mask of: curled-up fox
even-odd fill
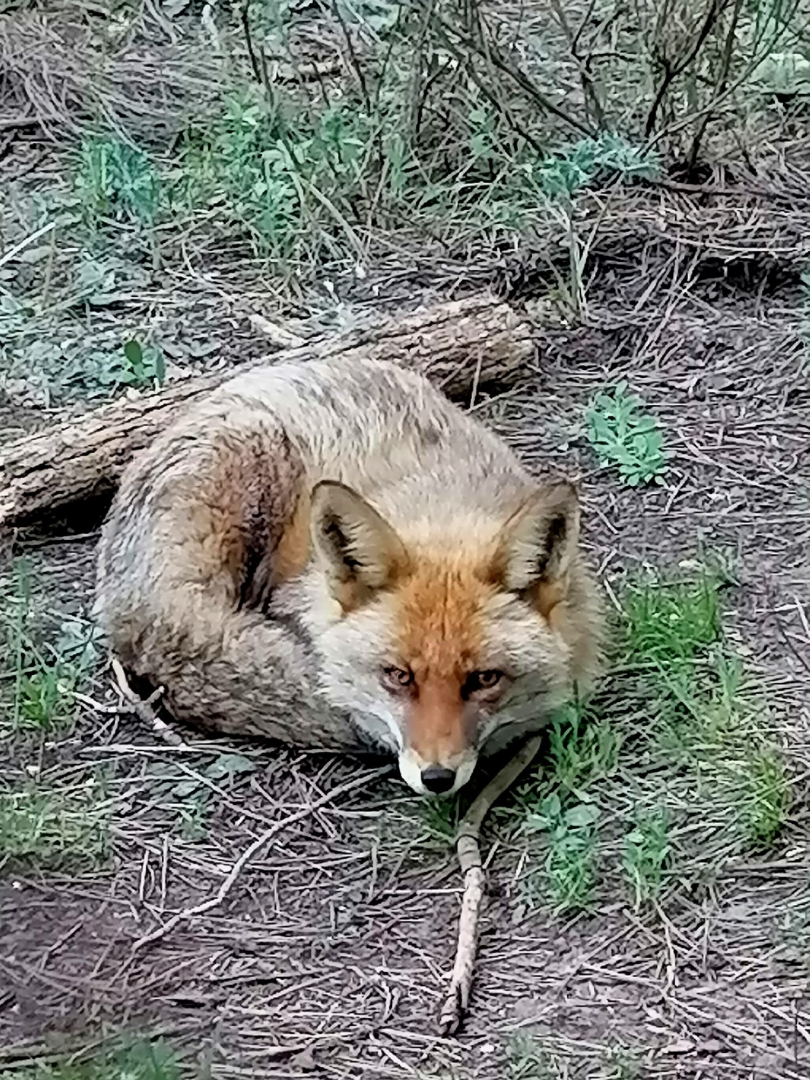
[[[469,780],[479,757],[546,723],[551,712],[577,692],[587,691],[601,668],[601,597],[579,551],[579,504],[575,489],[567,483],[538,485],[503,442],[418,375],[389,363],[324,361],[260,368],[225,383],[171,426],[128,466],[103,531],[98,562],[97,614],[114,650],[133,676],[165,688],[165,705],[179,719],[224,732],[262,735],[300,747],[350,752],[376,749],[396,754],[403,779],[419,794],[454,793]]]

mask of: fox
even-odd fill
[[[95,614],[113,652],[134,679],[163,691],[162,704],[176,720],[217,732],[271,739],[297,748],[351,754],[384,753],[397,759],[401,778],[420,796],[450,796],[467,784],[479,763],[542,728],[571,697],[587,694],[602,671],[604,626],[601,592],[580,548],[580,494],[569,480],[538,482],[501,438],[416,372],[382,360],[320,359],[262,367],[234,377],[182,414],[127,466],[102,529],[98,551]]]

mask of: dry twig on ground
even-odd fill
[[[154,931],[138,939],[133,945],[133,952],[165,937],[182,921],[205,913],[221,905],[230,893],[244,868],[283,829],[309,816],[341,796],[390,772],[391,766],[366,773],[332,789],[299,810],[276,822],[249,845],[238,858],[214,896],[194,906],[182,909]]]
[[[455,1034],[459,1029],[468,1008],[476,955],[479,915],[486,888],[486,880],[480,852],[480,831],[484,820],[495,801],[509,788],[534,759],[542,743],[542,735],[537,735],[529,739],[520,750],[486,786],[476,798],[460,824],[456,835],[456,846],[464,883],[456,956],[449,991],[441,1010],[439,1023],[442,1034]]]

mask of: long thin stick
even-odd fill
[[[476,798],[457,829],[456,846],[461,870],[464,877],[464,888],[459,924],[457,950],[449,991],[440,1012],[439,1027],[443,1035],[456,1034],[468,1009],[477,949],[479,913],[486,889],[486,876],[483,868],[479,841],[482,824],[493,804],[515,781],[536,756],[542,743],[542,736],[537,735],[528,739],[519,752],[501,769]]]
[[[283,829],[303,819],[341,796],[390,772],[391,766],[366,773],[334,788],[298,811],[276,822],[248,846],[239,857],[214,896],[194,906],[182,909],[156,930],[138,939],[133,946],[133,952],[165,937],[182,921],[205,913],[222,904],[232,890],[245,866]]]

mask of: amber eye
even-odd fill
[[[403,669],[391,666],[383,669],[383,680],[390,688],[395,690],[408,688],[413,682],[414,678],[413,673],[407,669]]]
[[[487,670],[471,673],[468,677],[465,684],[465,689],[467,693],[492,689],[500,682],[503,677],[502,673],[496,670]]]

